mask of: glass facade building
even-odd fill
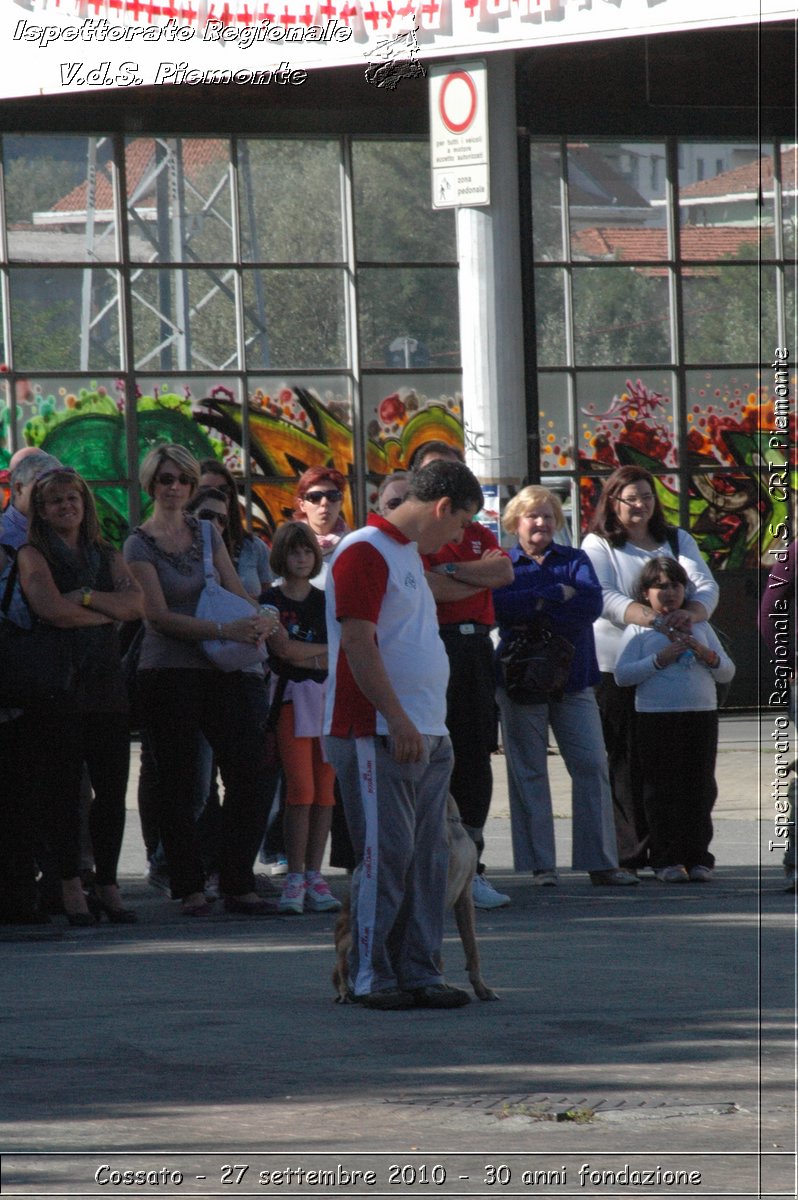
[[[20,445],[41,445],[81,471],[94,486],[105,531],[117,543],[149,503],[137,485],[137,464],[155,441],[178,440],[202,457],[216,454],[237,473],[251,526],[268,536],[292,511],[295,479],[308,466],[331,463],[349,478],[346,519],[363,521],[382,475],[405,465],[415,446],[433,437],[468,447],[473,400],[464,381],[464,353],[474,332],[463,321],[463,233],[453,210],[431,210],[426,79],[407,78],[390,94],[366,84],[358,68],[313,71],[304,87],[263,100],[237,86],[118,89],[0,103],[0,471]],[[669,518],[691,530],[721,582],[720,624],[744,610],[751,622],[780,521],[794,516],[797,178],[791,30],[773,25],[520,50],[514,54],[524,371],[520,393],[495,400],[523,408],[526,470],[506,491],[538,476],[569,500],[575,541],[590,521],[602,478],[619,463],[640,462],[653,472]],[[738,656],[737,703],[755,700],[759,650],[754,636]],[[776,386],[780,380],[791,398],[784,448],[768,442],[783,407]],[[762,463],[784,473],[786,489],[768,489]],[[790,349],[780,375],[773,366],[776,348]]]

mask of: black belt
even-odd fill
[[[465,623],[441,625],[439,628],[441,636],[452,634],[467,636],[479,635],[486,636],[490,634],[492,627],[488,625],[471,622],[463,622]]]

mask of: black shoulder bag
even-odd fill
[[[574,654],[574,646],[567,639],[553,632],[545,621],[539,620],[534,624],[512,631],[499,659],[503,672],[505,689],[510,699],[521,705],[541,704],[562,698],[567,683]]]
[[[76,673],[70,632],[35,620],[32,629],[24,629],[7,617],[18,574],[18,562],[15,554],[0,604],[0,706],[12,709],[25,709],[65,699],[74,689]]]

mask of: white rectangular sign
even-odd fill
[[[432,188],[432,208],[439,209],[468,205],[486,205],[490,203],[488,112],[487,103],[487,67],[484,59],[430,67],[429,73],[430,141]]]

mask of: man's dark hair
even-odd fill
[[[477,479],[466,465],[458,461],[440,459],[431,462],[411,473],[407,499],[416,499],[422,502],[433,502],[448,496],[454,510],[468,510],[474,508],[477,512],[482,508],[484,501],[482,490]]]
[[[465,462],[462,450],[457,446],[441,440],[431,440],[423,443],[414,450],[409,462],[409,468],[413,470],[417,469],[426,456],[433,453],[454,461]]]

